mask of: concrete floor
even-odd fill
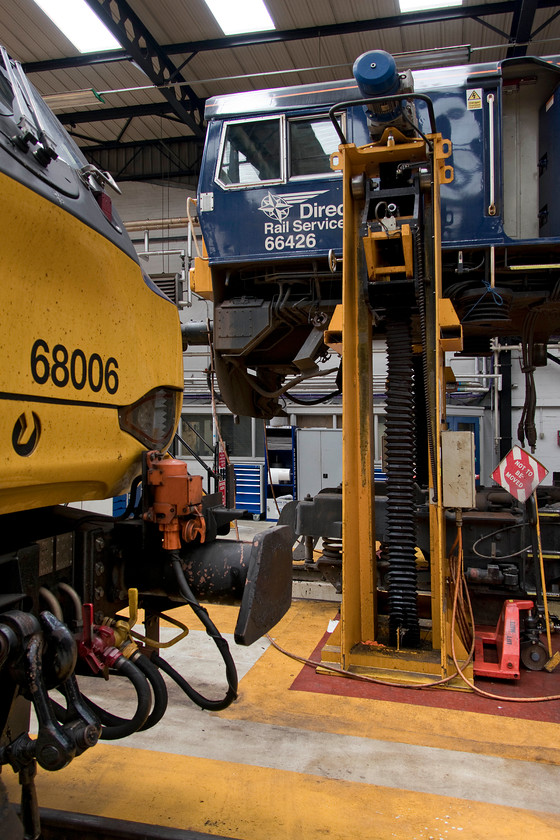
[[[471,706],[457,692],[376,690],[339,677],[322,676],[281,654],[264,639],[247,649],[235,646],[232,635],[238,611],[232,607],[211,607],[212,617],[230,644],[240,675],[239,699],[220,714],[199,710],[170,682],[168,711],[158,727],[120,742],[102,743],[56,774],[38,773],[39,801],[44,806],[198,831],[246,840],[316,840],[326,837],[342,840],[396,838],[400,840],[485,840],[531,836],[540,840],[557,840],[560,834],[560,702],[548,703],[545,719],[527,709],[485,700]],[[190,636],[163,654],[200,692],[219,698],[225,690],[223,667],[214,645],[187,607],[174,612],[191,626]],[[298,600],[271,635],[286,649],[310,657],[339,608],[335,602]],[[126,684],[88,679],[80,682],[85,693],[125,717],[131,705]],[[239,523],[242,540],[270,523]],[[18,797],[16,780],[5,775],[13,798]],[[177,631],[163,628],[164,639]]]

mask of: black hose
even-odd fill
[[[197,600],[190,588],[184,574],[180,558],[173,551],[171,563],[180,592],[184,599],[191,607],[204,626],[208,635],[212,638],[219,650],[225,665],[228,689],[223,699],[217,700],[208,699],[195,690],[174,668],[156,653],[151,654],[151,662],[169,676],[183,691],[190,699],[200,707],[207,710],[218,711],[225,709],[237,698],[238,678],[235,664],[231,655],[227,641],[222,637],[212,621],[207,611]]]
[[[172,679],[191,700],[202,709],[214,711],[219,711],[228,707],[237,697],[237,691],[228,678],[228,690],[226,696],[220,700],[211,700],[205,697],[195,690],[167,661],[163,659],[157,654],[152,654],[152,662]]]
[[[145,721],[136,731],[145,731],[156,725],[164,715],[168,704],[168,695],[166,685],[158,669],[147,656],[137,652],[130,661],[142,671],[151,686],[154,700],[152,709]],[[84,698],[88,705],[97,715],[104,726],[114,727],[127,725],[130,721],[119,717],[99,707],[88,698]]]
[[[154,701],[152,709],[146,720],[138,731],[144,731],[156,725],[161,719],[165,713],[168,703],[168,696],[167,687],[158,669],[151,661],[149,656],[138,653],[134,658],[135,664],[142,670],[151,686],[153,693]]]
[[[284,396],[288,397],[291,401],[299,405],[306,406],[312,406],[324,403],[331,399],[341,395],[342,391],[340,389],[318,398],[314,398],[307,400],[294,396],[291,392],[286,392]]]
[[[113,668],[132,683],[136,691],[137,697],[137,710],[131,719],[116,718],[105,710],[99,707],[83,694],[84,701],[88,706],[99,718],[103,725],[100,740],[114,740],[126,737],[139,730],[147,720],[150,712],[152,700],[147,678],[142,670],[123,656],[120,656],[114,664]],[[112,723],[115,719],[119,723]]]

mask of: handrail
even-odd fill
[[[329,111],[329,116],[341,142],[344,146],[348,142],[340,125],[336,117],[336,111],[346,110],[351,107],[405,100],[416,99],[425,102],[428,108],[428,114],[430,122],[431,134],[436,134],[436,125],[435,114],[432,100],[427,95],[418,93],[405,93],[403,94],[393,94],[366,99],[347,101],[335,104]]]

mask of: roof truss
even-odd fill
[[[204,136],[203,123],[203,103],[186,83],[179,70],[132,9],[126,0],[85,0],[88,4],[121,44],[130,58],[136,62],[165,98],[174,114],[191,129],[194,135],[200,138]],[[182,83],[180,87],[171,87],[172,82]]]
[[[499,2],[424,11],[341,23],[323,26],[238,35],[216,39],[160,45],[159,49],[167,57],[180,54],[195,54],[202,51],[235,49],[240,47],[342,35],[363,32],[463,19],[474,19],[483,24],[483,18],[494,15],[517,14],[521,20],[522,5],[534,5],[534,9],[557,8],[557,0],[499,0]],[[121,50],[109,51],[78,56],[27,63],[24,67],[26,72],[40,72],[80,67],[117,61],[136,60],[127,46]],[[515,38],[518,30],[526,35],[529,17],[526,8],[523,13],[523,28],[514,23],[509,39]],[[110,5],[110,0],[86,0],[96,10],[99,5]],[[125,0],[111,0],[121,7]],[[501,34],[507,41],[508,35],[496,29]],[[531,34],[530,30],[524,40],[530,40]]]

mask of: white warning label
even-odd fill
[[[482,88],[475,89],[467,89],[466,94],[467,110],[476,110],[482,108]]]

